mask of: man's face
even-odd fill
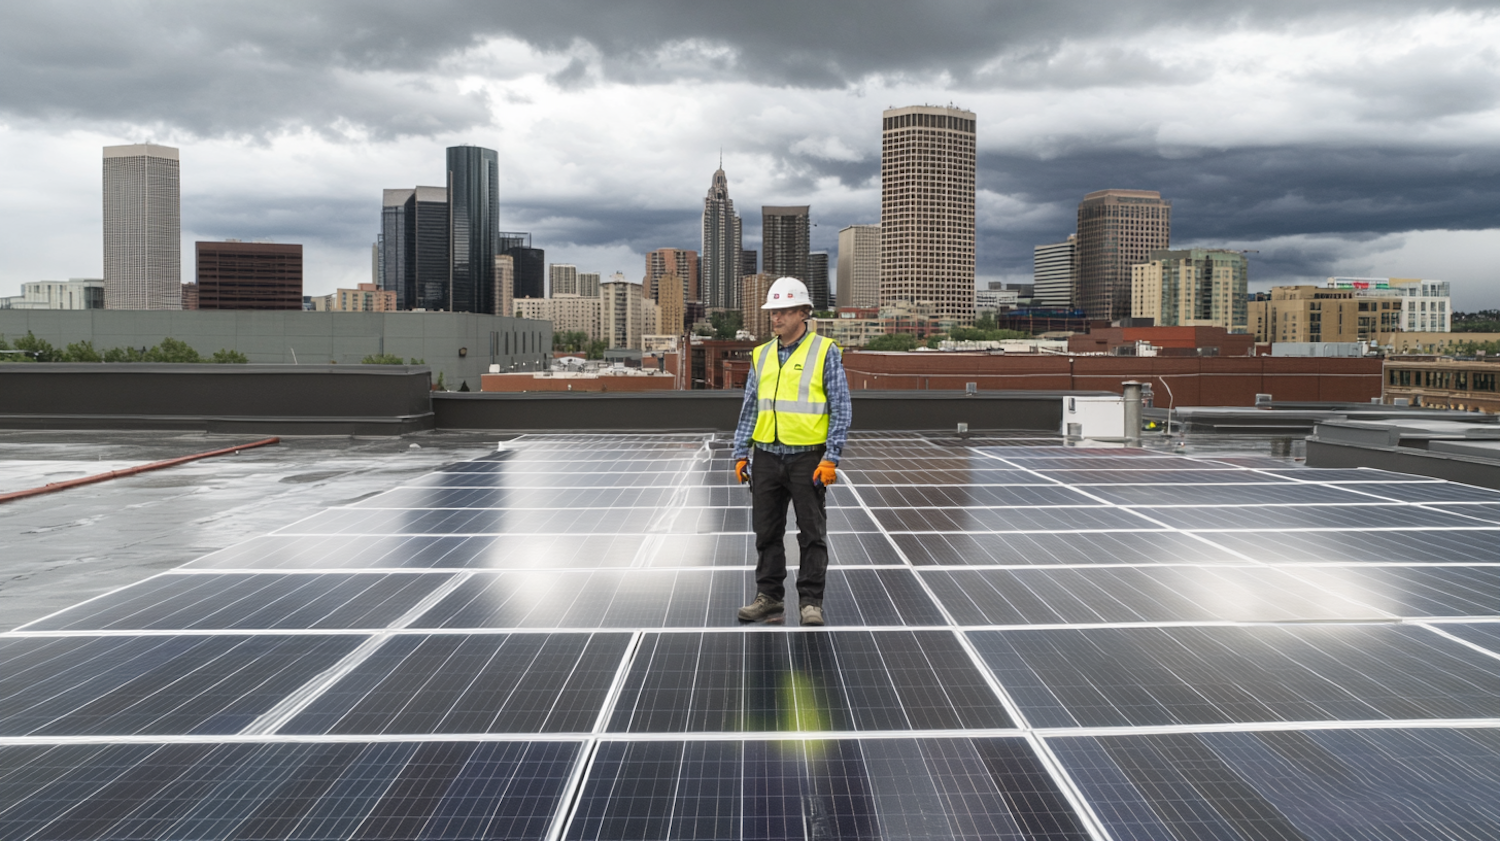
[[[769,310],[773,333],[783,342],[787,342],[797,338],[806,319],[806,312],[800,307]]]

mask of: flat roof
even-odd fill
[[[0,635],[0,834],[9,837],[769,838],[808,837],[1232,838],[1493,836],[1500,833],[1500,561],[1500,492],[1379,470],[1304,468],[1287,459],[1202,448],[1195,456],[1121,446],[1070,447],[1048,433],[855,433],[827,495],[831,554],[824,628],[737,623],[733,613],[756,589],[748,491],[733,481],[727,440],[715,434],[526,434],[507,441],[431,434],[374,442],[311,440],[0,507],[6,545],[41,559],[80,533],[80,568],[132,552],[128,537],[91,528],[203,530],[219,537],[174,550],[179,563],[144,560],[119,590],[64,593],[65,606]],[[0,481],[34,481],[38,463],[73,461],[103,440],[0,434]],[[92,454],[122,461],[200,442],[137,437]],[[225,506],[206,524],[205,495]]]

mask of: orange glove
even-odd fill
[[[746,458],[741,458],[736,461],[735,468],[735,474],[739,482],[743,484],[749,481],[750,477],[750,461]]]
[[[814,471],[813,480],[813,484],[817,486],[828,486],[834,484],[837,480],[836,463],[826,460],[822,460]]]

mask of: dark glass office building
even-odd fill
[[[447,192],[444,188],[419,186],[414,189],[389,189],[384,191],[380,243],[380,275],[385,289],[396,291],[398,309],[449,310],[449,220]]]
[[[513,299],[546,297],[546,284],[545,253],[543,249],[531,247],[531,234],[522,232],[499,232],[498,246],[501,254],[509,255],[513,258],[514,272]]]
[[[491,313],[495,311],[494,290],[494,259],[500,252],[498,244],[498,154],[493,150],[472,146],[456,146],[447,149],[450,267],[449,288],[450,310],[456,312]]]

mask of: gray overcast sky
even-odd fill
[[[531,231],[550,261],[639,278],[645,251],[662,246],[699,248],[699,214],[720,150],[750,245],[758,240],[761,204],[812,204],[815,247],[833,250],[840,226],[879,220],[879,112],[894,105],[954,103],[978,113],[979,280],[1030,280],[1032,246],[1066,236],[1083,193],[1107,187],[1157,189],[1174,202],[1173,244],[1252,248],[1252,288],[1345,275],[1449,278],[1459,309],[1500,307],[1500,14],[1497,3],[1327,2],[1045,2],[678,2],[270,2],[223,4],[138,2],[10,4],[0,14],[1,296],[28,280],[101,275],[101,146],[149,140],[182,148],[184,258],[195,239],[266,238],[306,244],[306,291],[319,294],[367,280],[382,188],[443,183],[444,147],[468,142],[500,151],[503,227]]]

